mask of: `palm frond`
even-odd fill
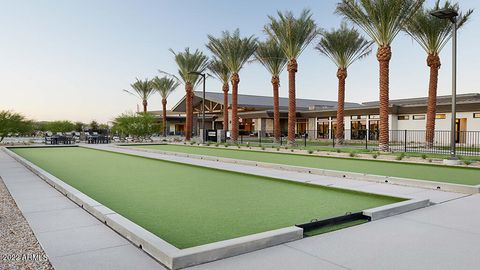
[[[208,66],[209,61],[207,56],[197,49],[192,53],[188,47],[182,52],[175,53],[171,48],[170,51],[175,55],[175,62],[177,63],[179,76],[183,83],[191,83],[195,87],[199,82],[199,75],[191,73],[196,72],[201,73],[205,71]]]
[[[313,19],[310,10],[304,9],[298,18],[295,18],[292,12],[278,12],[278,18],[269,15],[270,22],[263,28],[270,38],[274,40],[279,44],[285,55],[289,59],[296,59],[303,51],[314,39],[318,35],[317,27]]]
[[[338,68],[348,68],[351,64],[357,60],[365,57],[371,53],[371,46],[374,41],[369,41],[362,37],[358,31],[353,28],[349,28],[346,23],[342,23],[339,29],[333,29],[330,31],[320,30],[321,39],[315,48],[321,53],[328,57],[336,64]]]
[[[209,42],[206,46],[210,51],[228,67],[231,73],[238,73],[242,69],[244,65],[254,53],[257,47],[257,39],[253,35],[248,37],[241,37],[239,29],[236,29],[232,34],[228,31],[224,31],[221,36],[218,38],[208,35]]]
[[[287,61],[288,61],[282,49],[276,41],[272,39],[263,42],[259,42],[256,50],[255,55],[256,60],[260,62],[269,72],[273,76],[279,76],[282,71],[286,65]]]
[[[422,5],[425,0],[343,0],[336,6],[336,12],[357,25],[361,28],[377,43],[379,47],[386,47],[390,45],[401,30],[406,21],[410,19],[413,15]]]
[[[216,78],[220,80],[223,84],[228,84],[230,77],[231,73],[228,67],[219,59],[215,57],[210,62],[208,69],[213,73]]]
[[[124,89],[124,91],[130,94],[134,95],[143,100],[148,100],[151,95],[155,93],[154,89],[153,89],[151,81],[147,78],[143,80],[136,78],[136,81],[130,85],[134,92],[127,90]]]
[[[176,88],[181,84],[174,78],[173,78],[166,76],[160,78],[160,77],[156,76],[151,81],[153,89],[159,93],[162,98],[163,99],[167,99],[170,94],[174,91],[176,90]]]
[[[440,7],[440,1],[438,0],[437,1],[432,9],[424,8],[419,9],[404,25],[404,30],[429,54],[438,55],[450,39],[452,36],[452,24],[449,20],[439,19],[430,14],[432,11],[445,8],[451,8],[456,10],[460,14],[457,18],[457,26],[460,28],[466,23],[473,12],[473,10],[468,10],[464,13],[459,12],[459,7],[458,3],[453,4],[448,1],[445,1],[444,5]]]

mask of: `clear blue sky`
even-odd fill
[[[307,1],[277,0],[273,1],[251,0],[234,1],[220,0],[189,1],[133,0],[128,1],[98,0],[67,1],[59,0],[28,0],[1,1],[0,20],[0,109],[10,109],[20,112],[36,120],[64,119],[86,121],[96,120],[102,122],[112,120],[114,116],[126,111],[135,111],[139,101],[122,91],[137,77],[153,77],[159,69],[175,73],[177,69],[169,49],[182,50],[186,47],[198,48],[208,53],[205,48],[206,34],[219,35],[221,31],[239,28],[244,35],[255,35],[262,39],[266,38],[262,30],[268,15],[275,14],[277,10],[292,10],[297,14],[304,8],[311,8],[318,26],[328,29],[339,25],[342,18],[334,14],[336,0],[315,0]],[[425,52],[405,34],[401,33],[393,43],[393,58],[391,62],[391,98],[399,98],[425,96],[427,92],[428,72]],[[297,75],[297,97],[335,100],[337,87],[336,68],[330,61],[314,50],[312,44],[299,59],[299,71]],[[479,0],[460,0],[462,9],[471,8],[477,9],[471,21],[459,34],[459,93],[480,92],[478,81],[480,57],[477,49],[480,43]],[[347,82],[346,100],[356,102],[378,100],[378,64],[373,54],[350,67]],[[271,95],[270,75],[259,64],[253,63],[245,66],[241,72],[240,93],[262,95]],[[439,94],[448,94],[450,90],[451,47],[447,45],[441,56],[443,65],[440,71]],[[181,86],[169,100],[169,108],[183,96],[184,91]],[[207,91],[221,91],[219,81],[210,79],[207,83]],[[150,101],[149,109],[160,109],[160,97],[156,94]],[[287,78],[285,72],[282,77],[281,96],[287,96]],[[426,3],[430,5],[434,2],[430,0]]]

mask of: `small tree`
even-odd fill
[[[23,115],[9,111],[0,111],[0,142],[3,141],[4,137],[9,136],[7,135],[17,134],[21,135],[30,133],[33,129],[33,125],[32,121],[26,119]]]
[[[159,128],[157,124],[155,124],[155,118],[152,114],[148,113],[141,113],[137,114],[129,113],[125,113],[115,118],[113,126],[111,131],[125,135],[129,135],[136,138],[143,140],[150,138],[153,134],[158,132]]]
[[[55,121],[47,123],[44,127],[45,130],[48,131],[56,133],[57,132],[70,132],[75,130],[76,125],[69,121],[66,120],[62,121]]]

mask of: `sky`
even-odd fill
[[[187,47],[201,50],[210,55],[205,46],[208,34],[219,36],[222,31],[239,29],[243,36],[256,35],[261,41],[266,38],[263,27],[268,21],[268,15],[275,15],[277,11],[291,10],[297,15],[305,8],[310,8],[318,26],[325,29],[337,28],[342,21],[342,17],[333,13],[338,0],[245,0],[239,1],[217,0],[81,0],[0,0],[0,110],[13,110],[35,120],[65,120],[89,122],[93,120],[105,123],[122,113],[136,111],[141,101],[124,92],[136,78],[150,78],[159,74],[158,69],[177,74],[177,68],[169,48],[179,52]],[[427,96],[429,70],[426,64],[426,53],[406,34],[400,33],[392,44],[393,54],[390,67],[390,99]],[[328,59],[313,48],[317,40],[302,53],[298,60],[297,87],[297,98],[336,100],[337,96],[336,66]],[[458,93],[480,92],[478,81],[480,56],[477,49],[480,42],[480,0],[459,0],[462,9],[476,9],[468,24],[458,32]],[[352,102],[378,101],[378,63],[375,57],[376,45],[370,56],[355,63],[349,68],[346,90],[346,100]],[[271,96],[270,74],[258,63],[248,63],[240,72],[239,93]],[[441,54],[442,66],[440,70],[438,95],[448,95],[451,90],[451,47],[449,42]],[[167,107],[171,108],[184,94],[184,89],[181,85],[169,98]],[[221,92],[221,83],[210,77],[207,81],[207,91]],[[161,98],[157,93],[149,101],[149,110],[161,110]],[[287,97],[287,74],[285,70],[281,76],[280,96]],[[427,0],[426,5],[432,6],[434,0]]]

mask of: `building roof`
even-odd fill
[[[239,94],[238,97],[238,107],[253,108],[258,110],[273,109],[273,97],[269,96],[263,96]],[[296,107],[298,111],[318,110],[323,108],[336,109],[337,101],[318,100],[308,99],[300,99],[296,98]],[[223,104],[223,93],[219,92],[205,92],[205,99],[216,103]],[[185,111],[185,98],[182,98],[172,109],[172,111]],[[279,106],[280,110],[284,110],[288,109],[288,98],[280,97],[279,100]],[[202,98],[202,91],[194,91],[194,105]],[[363,105],[357,103],[347,102],[345,104],[345,108],[360,107]],[[231,104],[231,93],[228,96],[228,103]]]
[[[418,98],[395,99],[389,101],[389,105],[405,106],[414,105],[425,105],[428,101],[428,97],[420,97]],[[456,94],[457,103],[480,102],[480,93],[469,93],[465,94]],[[451,104],[451,95],[444,95],[442,96],[437,96],[437,104]],[[372,101],[370,102],[363,102],[362,105],[367,106],[378,106],[380,101]]]

